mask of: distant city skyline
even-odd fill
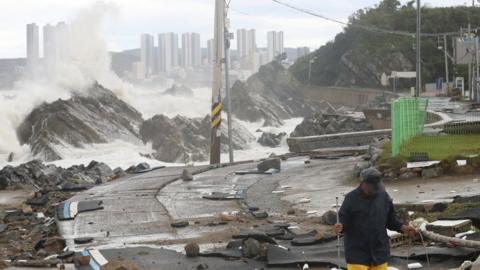
[[[173,2],[168,0],[117,0],[101,2],[103,7],[112,11],[107,17],[101,31],[105,38],[109,51],[120,51],[133,48],[138,48],[138,36],[142,33],[155,33],[174,32],[178,33],[195,32],[203,36],[201,47],[207,48],[207,40],[213,38],[213,10],[214,0],[182,0]],[[249,29],[256,28],[257,36],[262,37],[270,31],[280,29],[289,37],[285,41],[285,47],[300,47],[304,46],[315,49],[333,39],[336,34],[342,30],[342,26],[290,10],[269,0],[232,1],[229,17],[231,29]],[[34,0],[1,0],[0,7],[2,14],[2,25],[0,25],[0,58],[14,58],[26,56],[25,25],[34,22],[39,25],[54,24],[60,21],[71,22],[79,11],[97,2],[96,0],[73,1],[53,0],[38,1]],[[318,12],[343,21],[347,21],[349,16],[357,10],[377,4],[381,0],[351,0],[335,1],[285,0],[286,2]],[[440,6],[462,5],[466,4],[466,0],[422,0],[423,5]],[[266,47],[266,40],[262,39],[256,42],[258,47]],[[236,49],[238,43],[232,42],[232,49]],[[38,50],[43,51],[42,44]],[[402,4],[408,1],[402,0]]]
[[[154,38],[157,34],[143,33],[140,37],[140,58],[138,62],[134,62],[130,71],[130,77],[136,79],[148,79],[156,77],[160,75],[169,77],[177,75],[188,70],[195,70],[213,64],[214,60],[213,39],[206,39],[206,47],[201,46],[203,39],[199,33],[192,32],[180,33],[167,32],[169,33],[159,33],[157,42]],[[278,56],[286,53],[284,43],[284,35],[283,31],[272,31],[268,32],[265,38],[267,42],[266,48],[258,48],[256,41],[257,41],[256,29],[237,29],[232,31],[235,33],[234,40],[236,40],[237,48],[232,62],[231,57],[232,53],[229,53],[228,59],[229,66],[233,67],[236,71],[241,71],[245,74],[254,73],[263,65],[273,60]],[[291,63],[300,57],[308,53],[309,47],[298,47],[289,55],[283,61]],[[35,23],[27,26],[27,36],[29,36],[31,26]]]

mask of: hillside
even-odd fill
[[[298,60],[290,69],[297,79],[304,83],[308,83],[308,61],[316,57],[312,67],[311,83],[315,85],[332,86],[360,86],[379,87],[381,75],[384,72],[388,74],[392,71],[415,71],[415,36],[388,34],[376,31],[367,31],[357,25],[370,26],[384,29],[414,33],[416,24],[416,13],[415,2],[411,1],[404,5],[395,0],[383,0],[376,7],[359,10],[350,17],[348,26],[331,41],[312,53]],[[422,32],[429,33],[458,32],[461,27],[466,28],[470,20],[472,27],[480,26],[480,8],[464,7],[432,8],[425,5],[422,9]],[[443,51],[439,50],[437,45],[438,41],[437,37],[422,37],[422,71],[424,82],[432,82],[437,78],[445,76],[444,59]],[[456,75],[466,76],[465,67],[457,67]],[[448,44],[451,54],[453,44],[452,39],[448,38]]]

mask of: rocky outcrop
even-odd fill
[[[163,95],[179,96],[188,97],[193,97],[194,94],[192,89],[189,88],[183,85],[176,85],[176,84],[174,85],[163,92]]]
[[[61,159],[61,153],[57,150],[57,146],[74,147],[81,147],[85,144],[98,143],[104,143],[117,139],[128,141],[138,141],[138,127],[143,121],[141,114],[132,107],[121,100],[112,92],[98,84],[94,84],[85,94],[75,93],[69,100],[58,100],[50,104],[44,103],[32,111],[17,129],[18,138],[22,144],[29,144],[33,155],[45,161],[51,161]]]
[[[358,52],[354,50],[349,50],[342,55],[340,61],[342,65],[340,69],[343,73],[339,76],[335,85],[343,86],[352,85],[361,85],[378,87],[381,86],[381,77],[383,73],[398,70],[412,70],[414,66],[405,56],[402,52],[393,52],[380,56],[377,54],[367,51]]]
[[[279,146],[282,140],[287,134],[284,132],[277,134],[266,132],[265,131],[257,141],[260,145],[270,147],[275,147]]]
[[[67,184],[72,185],[100,184],[109,181],[114,177],[114,173],[109,166],[103,163],[94,161],[90,162],[88,166],[80,165],[75,165],[65,169],[52,165],[47,165],[39,160],[33,160],[15,167],[11,166],[5,166],[0,172],[0,182],[6,183],[5,188],[9,186],[18,187],[28,186],[43,189],[55,189],[59,186],[62,186]]]
[[[283,67],[280,63],[274,61],[259,68],[259,72],[251,76],[245,83],[238,81],[234,84],[231,91],[232,95],[232,111],[234,116],[242,120],[253,121],[264,120],[264,126],[280,126],[283,122],[282,120],[294,117],[305,116],[312,114],[319,107],[305,99],[301,91],[301,85],[288,70]]]
[[[290,137],[299,137],[321,135],[327,134],[344,133],[358,131],[363,131],[372,129],[371,127],[365,119],[349,117],[350,116],[335,115],[323,114],[319,113],[310,117],[306,117],[295,129],[292,133]]]
[[[140,129],[140,134],[144,143],[152,142],[152,146],[156,153],[152,154],[152,158],[167,162],[179,162],[202,161],[207,160],[210,146],[210,117],[190,119],[182,116],[177,116],[173,118],[169,118],[163,115],[157,115],[143,123]],[[232,140],[234,149],[242,149],[250,142],[254,140],[254,136],[234,121],[233,126],[234,131]],[[227,129],[223,125],[221,129],[222,133],[221,139],[222,141],[222,151],[226,152],[228,150],[227,141]]]

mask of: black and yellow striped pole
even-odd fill
[[[214,38],[214,57],[212,83],[212,99],[211,122],[211,133],[210,164],[219,164],[220,162],[221,126],[222,100],[221,96],[222,82],[222,70],[224,42],[224,27],[225,5],[224,0],[216,0],[215,9]]]

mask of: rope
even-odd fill
[[[431,269],[430,263],[429,256],[427,248],[427,245],[425,244],[423,236],[421,232],[417,233],[419,234],[421,239],[422,245],[423,246],[424,246],[427,262],[427,265],[428,269]]]
[[[430,261],[428,252],[427,245],[425,242],[421,231],[417,231],[417,232],[420,236],[421,242],[423,247],[424,247],[427,263],[427,269],[431,269]],[[407,267],[409,264],[410,260],[411,250],[413,245],[412,241],[412,237],[408,236],[408,240],[407,257]]]

